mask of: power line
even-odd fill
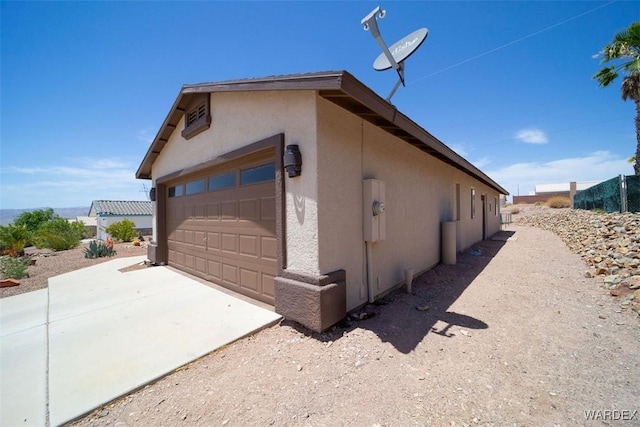
[[[427,78],[441,73],[475,60],[520,42],[560,26],[612,4],[618,0],[612,0],[602,5],[560,22],[530,34],[522,37],[500,46],[457,63],[411,81],[407,83],[408,86]]]

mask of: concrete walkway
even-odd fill
[[[117,270],[141,262],[145,256],[119,259],[51,278],[49,288],[0,300],[0,426],[56,426],[72,420],[111,400],[154,380],[210,352],[279,320],[280,315],[216,290],[165,267],[156,267],[122,273]]]

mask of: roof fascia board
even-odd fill
[[[401,129],[420,140],[420,142],[428,147],[432,150],[451,160],[455,165],[459,165],[461,170],[481,181],[503,194],[508,195],[508,191],[502,187],[465,159],[436,138],[402,113],[398,111],[396,107],[384,100],[369,88],[365,86],[353,76],[346,72],[343,75],[343,81],[342,89],[358,102],[377,113],[383,118],[395,124]]]

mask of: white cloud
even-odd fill
[[[606,151],[598,151],[583,157],[566,158],[547,162],[526,162],[509,165],[498,169],[485,171],[489,176],[509,191],[513,195],[526,195],[533,191],[536,184],[548,184],[590,181],[601,181],[609,179],[621,174],[629,175],[633,174],[632,165],[624,158]]]
[[[141,141],[147,144],[151,144],[155,136],[155,132],[158,130],[150,127],[149,128],[145,128],[138,131],[137,134],[137,138]]]
[[[488,157],[482,157],[482,158],[472,161],[471,163],[475,166],[480,169],[484,168],[486,166],[491,163],[491,159]]]
[[[464,144],[453,144],[448,146],[450,148],[458,154],[463,157],[465,157],[469,154],[467,150],[466,149]]]
[[[88,206],[92,200],[101,199],[126,200],[145,200],[146,196],[142,191],[142,185],[145,181],[136,180],[135,174],[138,164],[116,158],[98,159],[85,158],[73,159],[74,164],[51,166],[15,167],[10,166],[3,169],[0,206],[8,208],[57,207],[76,206]]]
[[[532,128],[530,129],[522,129],[516,133],[515,138],[525,143],[532,144],[548,144],[548,139],[544,131],[537,129]]]

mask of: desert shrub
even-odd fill
[[[513,208],[512,206],[509,212],[514,215],[520,213],[520,209],[519,208],[514,206]]]
[[[14,219],[13,224],[17,226],[24,226],[31,233],[35,234],[42,225],[43,224],[56,218],[57,216],[51,208],[46,209],[42,209],[29,212],[24,212]]]
[[[31,239],[31,234],[24,225],[9,224],[8,226],[0,226],[0,249],[3,254],[13,257],[23,256],[25,247]]]
[[[108,226],[105,230],[108,234],[118,241],[124,242],[128,242],[132,241],[134,237],[136,237],[135,227],[135,223],[130,220],[125,218],[124,220],[114,223]]]
[[[116,251],[111,247],[102,242],[98,242],[94,240],[90,242],[88,247],[84,249],[85,258],[92,259],[102,257],[110,257],[116,255]]]
[[[80,239],[84,239],[88,238],[92,236],[92,234],[88,227],[81,221],[76,221],[69,223],[71,224],[71,228],[75,231],[80,235]]]
[[[21,258],[15,257],[5,256],[0,259],[0,276],[4,279],[12,278],[17,279],[21,279],[28,276],[27,269],[31,262],[31,258]]]
[[[571,206],[571,201],[569,197],[563,196],[553,196],[546,201],[546,205],[551,208],[570,208]]]
[[[78,246],[82,237],[82,229],[63,218],[57,217],[41,225],[34,239],[35,243],[38,248],[48,248],[57,251],[72,249]]]

